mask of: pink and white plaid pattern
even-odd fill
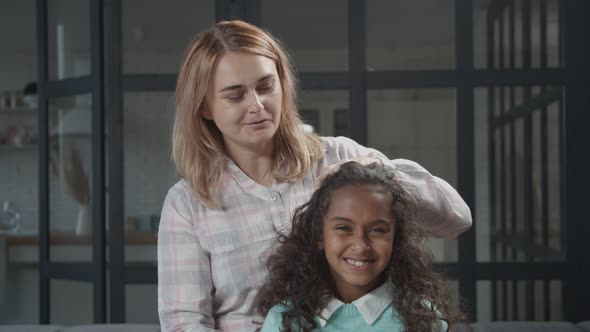
[[[291,228],[291,218],[295,208],[307,202],[315,189],[315,180],[325,167],[341,160],[368,156],[380,158],[397,170],[399,179],[418,203],[419,220],[426,223],[431,234],[438,237],[454,237],[471,226],[471,213],[464,201],[448,183],[432,175],[416,163],[404,159],[389,160],[378,151],[364,147],[345,137],[324,137],[325,157],[314,170],[302,180],[292,183],[276,183],[268,189],[252,180],[231,161],[227,163],[223,179],[222,210],[205,209],[194,197],[187,182],[182,179],[168,191],[163,207],[158,236],[158,294],[160,322],[163,331],[254,331],[257,326],[253,323],[254,315],[252,303],[258,289],[266,277],[265,261],[270,251],[277,244],[278,233],[288,233]]]

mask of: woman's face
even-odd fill
[[[206,94],[206,105],[202,113],[205,118],[213,121],[222,133],[225,145],[230,153],[235,153],[243,149],[254,150],[272,148],[272,139],[277,131],[280,122],[282,99],[282,89],[274,61],[264,56],[230,52],[221,56],[216,62],[212,71],[211,81]]]

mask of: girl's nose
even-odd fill
[[[369,239],[367,238],[366,234],[356,234],[353,239],[352,249],[358,252],[366,252],[371,250],[371,247],[369,243]]]

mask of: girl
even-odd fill
[[[264,262],[279,235],[290,233],[293,210],[310,199],[315,187],[315,180],[329,165],[353,158],[377,158],[394,167],[404,186],[416,200],[429,233],[439,237],[454,237],[471,226],[471,215],[468,207],[456,191],[442,179],[433,176],[418,164],[407,160],[390,160],[380,152],[360,145],[348,138],[321,137],[304,131],[296,106],[296,80],[287,55],[278,41],[260,28],[241,21],[218,22],[198,35],[188,47],[179,72],[176,93],[176,110],[172,138],[172,156],[181,179],[169,190],[163,205],[158,236],[158,304],[162,331],[254,331],[252,302],[266,276]]]
[[[279,237],[281,244],[270,257],[268,263],[269,274],[256,299],[258,314],[265,318],[262,332],[291,331],[447,331],[461,316],[451,310],[448,296],[443,290],[439,277],[432,269],[431,257],[420,244],[424,234],[415,220],[411,199],[396,179],[394,170],[380,163],[373,163],[367,166],[349,161],[324,179],[310,201],[296,210],[291,234]]]

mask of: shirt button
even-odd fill
[[[277,197],[273,195],[274,196],[271,196],[270,200],[272,201],[276,201]]]
[[[284,227],[280,227],[279,230],[279,232],[285,234],[287,232],[287,228],[283,226]]]

